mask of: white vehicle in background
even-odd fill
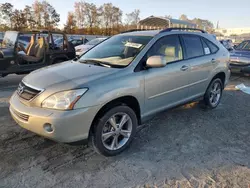
[[[85,52],[89,50],[91,48],[100,43],[106,39],[107,39],[107,37],[103,37],[101,38],[97,38],[93,39],[85,44],[81,45],[75,47],[76,55],[76,56],[80,56]]]

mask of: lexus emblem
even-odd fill
[[[24,87],[23,86],[19,84],[18,89],[17,87],[17,92],[20,96],[24,91]]]

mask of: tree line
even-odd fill
[[[31,6],[27,5],[25,7],[23,10],[15,9],[14,10],[14,6],[10,3],[5,3],[0,5],[0,29],[4,31],[11,29],[18,30],[26,30],[39,28],[50,29],[55,29],[60,21],[60,16],[56,11],[54,7],[45,0],[43,1],[38,1],[36,0]]]
[[[140,10],[136,9],[132,12],[124,15],[122,10],[111,3],[105,3],[100,6],[80,0],[74,3],[74,10],[68,12],[67,19],[65,24],[62,30],[67,33],[74,34],[79,34],[104,35],[113,35],[125,30],[132,29],[136,28],[137,25],[140,20]],[[22,10],[13,8],[15,7],[12,4],[7,2],[7,3],[0,4],[0,31],[13,30],[23,30],[40,29],[59,30],[58,25],[60,21],[60,15],[57,13],[56,8],[51,5],[48,1],[44,0],[35,0],[33,4],[25,6]],[[213,29],[213,25],[210,21],[197,18],[191,20],[184,14],[180,16],[181,21],[182,20],[188,21],[196,24],[200,27],[206,26],[206,29]],[[172,18],[168,14],[167,18]],[[123,15],[125,17],[123,20]]]

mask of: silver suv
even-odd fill
[[[158,31],[141,31],[127,32],[111,37],[88,51],[76,61],[70,61],[40,69],[31,73],[24,78],[10,100],[10,112],[15,121],[22,127],[47,138],[61,142],[69,143],[89,139],[97,151],[106,156],[116,155],[128,147],[136,133],[137,126],[141,124],[157,113],[181,104],[187,103],[201,97],[208,108],[215,108],[220,102],[223,88],[227,84],[230,74],[229,67],[229,52],[211,35],[203,31],[193,32],[175,28]]]

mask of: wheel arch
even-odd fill
[[[125,105],[131,108],[135,113],[137,117],[138,123],[139,125],[141,122],[141,111],[139,102],[134,96],[126,95],[128,96],[123,96],[112,100],[108,102],[104,105],[102,107],[97,113],[94,118],[91,125],[89,135],[91,135],[94,131],[95,125],[99,118],[105,113],[109,110],[116,106],[123,105]]]
[[[214,76],[211,80],[209,84],[210,86],[210,84],[213,80],[217,78],[221,79],[223,86],[222,86],[224,90],[226,78],[226,74],[223,72],[219,72],[215,75]]]

